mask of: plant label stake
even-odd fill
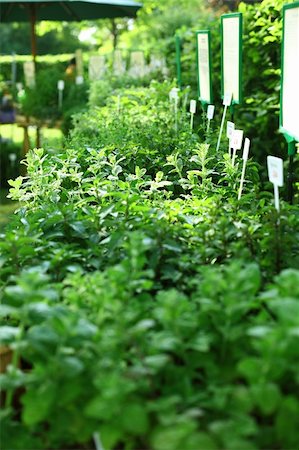
[[[232,93],[226,93],[224,96],[223,102],[224,108],[223,114],[221,122],[219,134],[217,143],[216,152],[218,152],[220,145],[225,119],[228,106],[230,106],[232,101]]]
[[[232,156],[231,151],[230,140],[232,136],[233,132],[235,128],[235,124],[233,122],[227,121],[227,127],[226,134],[229,141],[229,153],[230,157]]]
[[[269,180],[274,186],[274,197],[275,207],[278,212],[279,212],[280,208],[279,203],[279,192],[278,187],[282,187],[283,185],[283,160],[280,158],[272,156],[268,156],[267,161]]]
[[[174,107],[175,123],[175,128],[176,134],[178,131],[178,102],[179,98],[178,95],[179,89],[177,88],[172,88],[169,94],[170,101],[174,103]]]
[[[247,137],[245,140],[244,146],[242,159],[243,159],[242,175],[241,176],[239,191],[238,196],[238,200],[240,200],[242,193],[245,176],[246,165],[247,163],[249,152],[250,145],[250,141]]]
[[[232,166],[234,166],[235,162],[236,154],[237,150],[240,150],[242,146],[243,134],[243,130],[234,130],[231,137],[230,142],[230,148],[234,149],[233,150],[232,162]]]
[[[59,80],[57,84],[58,92],[58,107],[60,110],[62,106],[63,96],[63,92],[65,85],[64,80]]]
[[[214,116],[215,106],[213,105],[208,105],[207,112],[207,121],[208,119],[207,128],[207,134],[208,134],[210,127],[210,122],[213,118]]]
[[[190,111],[191,115],[190,124],[191,131],[193,130],[194,116],[194,115],[196,112],[196,100],[191,100],[190,103]]]
[[[104,448],[101,441],[100,436],[101,435],[97,432],[93,433],[93,438],[96,450],[104,450]]]
[[[178,99],[179,101],[178,93],[178,89],[176,92],[176,95],[174,99],[175,115],[175,129],[177,135],[178,132]]]

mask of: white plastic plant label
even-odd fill
[[[232,101],[232,93],[230,92],[231,93],[226,93],[224,94],[223,103],[224,106],[230,106]]]
[[[243,161],[247,161],[248,160],[250,144],[250,140],[247,138],[245,138],[244,148],[243,151],[243,156],[242,154]]]
[[[57,84],[58,90],[62,90],[60,91],[64,90],[65,84],[64,80],[59,80]]]
[[[268,173],[270,182],[279,187],[283,187],[283,160],[280,158],[272,156],[268,156],[267,159]]]
[[[243,134],[243,130],[234,130],[230,139],[230,147],[236,150],[240,150],[242,146]]]
[[[227,131],[226,129],[227,138],[229,139],[231,138],[233,133],[235,129],[235,124],[233,122],[227,121]]]
[[[177,88],[172,88],[169,94],[170,101],[171,100],[177,100],[178,98],[178,93],[179,89]]]
[[[212,120],[214,116],[215,106],[213,105],[208,105],[207,112],[207,118],[208,120]]]
[[[8,155],[11,165],[14,165],[17,159],[17,154],[15,153],[9,153]]]
[[[196,100],[190,100],[190,112],[191,114],[195,114],[196,112]]]
[[[170,101],[174,100],[175,94],[174,89],[176,88],[172,88],[169,93],[169,97]]]
[[[84,80],[83,76],[79,75],[77,76],[76,77],[76,84],[79,85],[83,84]]]

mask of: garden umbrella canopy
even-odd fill
[[[28,1],[24,0],[0,0],[0,22],[25,22],[31,19],[33,13],[36,21],[48,20],[49,21],[71,21],[92,20],[104,18],[129,17],[135,17],[138,10],[142,5],[132,0],[67,0],[63,1],[53,0],[32,0]]]
[[[72,21],[93,20],[105,18],[128,17],[135,17],[138,10],[143,5],[132,0],[67,0],[63,1],[53,0],[32,0],[28,1],[24,0],[0,0],[0,23],[11,22],[25,22],[29,21],[31,24],[32,48],[32,54],[35,59],[36,53],[36,46],[35,25],[36,21]]]

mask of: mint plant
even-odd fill
[[[4,397],[2,442],[5,449],[93,448],[100,439],[105,449],[129,448],[176,449],[222,449],[295,448],[297,439],[298,393],[297,358],[297,306],[299,272],[298,247],[298,210],[283,203],[279,218],[270,201],[270,194],[261,190],[257,182],[259,170],[254,162],[249,162],[247,183],[241,201],[236,200],[240,170],[237,163],[234,168],[222,148],[217,155],[203,135],[190,134],[188,117],[182,112],[177,136],[173,129],[173,119],[168,100],[169,85],[153,83],[148,89],[124,89],[121,98],[121,113],[117,114],[114,95],[108,98],[105,106],[76,117],[76,126],[66,147],[50,153],[45,149],[32,150],[27,157],[27,176],[11,181],[10,197],[20,202],[20,208],[2,236],[0,244],[0,336],[4,345],[12,351],[12,360],[0,377]]]

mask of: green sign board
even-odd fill
[[[206,30],[196,32],[197,63],[198,94],[198,98],[203,105],[212,103],[212,91],[211,68],[211,55],[210,36],[210,32]]]
[[[221,62],[222,60],[221,69],[221,94],[223,99],[227,95],[232,94],[232,104],[240,104],[242,100],[242,13],[234,13],[232,14],[225,14],[221,16]]]
[[[284,5],[283,10],[283,28],[282,51],[281,84],[280,111],[280,130],[285,136],[288,142],[299,141],[299,1],[295,3]],[[293,145],[293,153],[295,153],[295,145]]]

